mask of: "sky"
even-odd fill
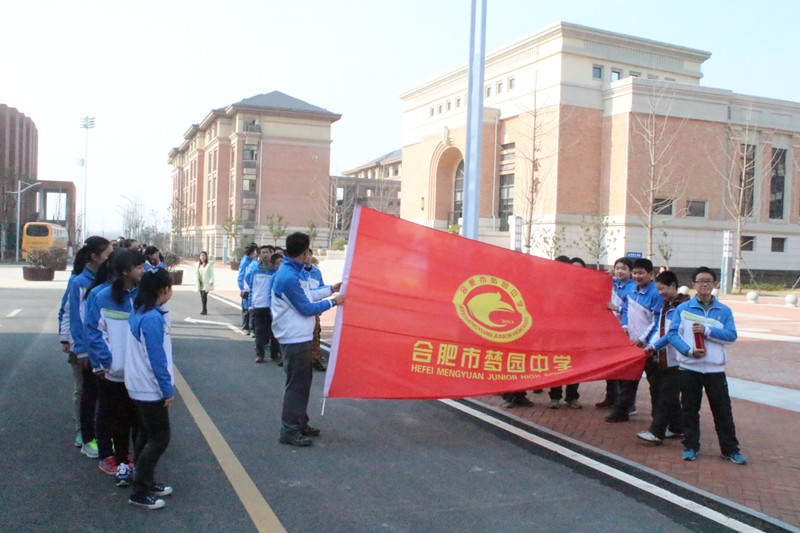
[[[91,0],[28,1],[0,0],[3,30],[0,34],[0,101],[32,118],[39,132],[39,179],[81,182],[85,135],[79,124],[82,116],[96,117],[88,142],[88,227],[91,232],[117,236],[122,220],[121,211],[133,201],[164,228],[171,196],[171,168],[167,161],[170,148],[180,145],[189,125],[200,122],[209,111],[275,89],[343,116],[332,126],[331,173],[338,174],[401,147],[402,110],[399,94],[448,71],[466,65],[469,53],[470,0],[308,0],[302,3],[268,0],[181,0],[122,2]],[[659,3],[621,0],[545,2],[530,0],[488,0],[486,47],[488,53],[560,20],[712,52],[704,67],[702,85],[784,100],[800,101],[797,34],[799,0],[768,0],[761,4],[739,0],[680,0]]]

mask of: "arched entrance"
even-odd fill
[[[464,173],[464,163],[463,156],[460,150],[451,146],[444,149],[441,153],[435,167],[435,202],[433,216],[435,220],[451,224],[457,223],[458,218],[462,216]]]

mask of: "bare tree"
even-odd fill
[[[278,241],[281,237],[285,236],[288,223],[281,214],[273,214],[268,217],[266,223],[268,230],[274,241],[274,244],[277,245]]]
[[[766,134],[762,131],[758,131],[751,125],[752,105],[748,107],[744,124],[740,126],[729,126],[726,137],[720,140],[720,148],[724,163],[721,169],[713,157],[708,157],[715,169],[722,179],[723,191],[723,204],[728,215],[734,220],[734,267],[732,292],[741,291],[742,248],[749,243],[744,241],[744,231],[749,219],[754,215],[755,187],[769,177],[771,170],[771,164],[757,165],[757,146],[761,143],[770,143],[775,130]],[[755,139],[756,135],[761,135],[761,141]]]
[[[523,203],[523,252],[530,254],[534,238],[534,226],[538,223],[537,212],[542,187],[549,174],[542,168],[544,162],[558,154],[559,144],[553,142],[553,150],[543,151],[543,142],[557,133],[559,126],[569,119],[570,114],[561,104],[548,107],[545,102],[540,103],[538,93],[538,70],[534,75],[534,85],[532,107],[528,108],[521,105],[523,111],[519,116],[520,127],[516,133],[519,138],[524,139],[526,147],[519,147],[514,154],[522,159],[521,192]],[[573,139],[571,144],[577,143],[580,139]],[[562,150],[568,147],[561,144],[560,149]]]
[[[633,132],[640,142],[647,157],[647,173],[639,188],[630,192],[629,196],[642,215],[642,227],[647,231],[647,257],[652,260],[654,248],[654,229],[665,224],[677,214],[678,201],[685,195],[687,188],[687,178],[674,179],[674,165],[678,151],[675,145],[681,130],[688,119],[684,118],[676,122],[671,116],[672,97],[674,90],[665,84],[652,83],[652,91],[648,98],[648,110],[647,114],[633,113]]]
[[[609,246],[616,242],[617,238],[617,230],[610,229],[608,217],[603,217],[595,216],[593,217],[584,217],[580,225],[580,232],[577,244],[583,250],[595,261],[595,266],[599,271],[602,258],[607,255],[607,251]]]
[[[661,240],[657,245],[657,249],[659,254],[664,261],[666,268],[669,269],[669,262],[673,254],[673,246],[668,234],[667,229],[661,228]]]
[[[145,219],[141,205],[137,202],[130,202],[123,208],[121,208],[121,213],[123,218],[122,225],[123,235],[129,238],[135,239],[143,243],[142,232],[145,225]]]
[[[532,241],[536,248],[544,251],[549,259],[553,259],[562,254],[565,249],[575,244],[567,239],[565,227],[557,228],[547,228],[539,227],[535,232]]]

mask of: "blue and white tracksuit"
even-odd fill
[[[156,266],[154,266],[148,261],[147,260],[144,264],[144,270],[147,272],[154,272],[160,269],[166,269],[166,267],[164,263],[163,262],[159,262]]]
[[[612,295],[611,302],[619,308],[613,313],[621,322],[623,318],[623,313],[626,313],[627,309],[625,306],[627,299],[630,294],[636,287],[635,282],[631,279],[625,282],[623,282],[616,278],[612,278]]]
[[[316,321],[314,317],[334,306],[332,300],[326,298],[332,294],[331,286],[321,286],[315,290],[311,288],[308,273],[304,270],[305,265],[290,258],[286,257],[274,276],[271,298],[272,323],[273,333],[281,344],[289,344],[309,342],[313,339],[313,333]]]
[[[259,261],[253,261],[249,267],[244,281],[249,288],[249,309],[270,308],[270,292],[269,288],[270,280],[277,270],[268,263],[263,264]]]
[[[160,305],[144,313],[135,312],[130,315],[124,378],[131,399],[146,402],[152,402],[171,398],[174,394],[174,378],[169,316],[167,311]]]
[[[88,343],[84,323],[87,301],[85,297],[87,290],[94,284],[95,274],[87,265],[84,270],[71,281],[68,287],[68,292],[67,307],[65,310],[65,317],[69,323],[69,332],[72,342],[72,351],[76,354],[78,358],[83,358],[87,357],[88,351]]]
[[[679,353],[677,357],[680,369],[682,418],[684,426],[684,447],[696,451],[700,449],[700,409],[704,389],[711,409],[720,449],[723,455],[728,456],[739,452],[726,376],[724,371],[727,359],[725,345],[734,342],[738,337],[731,309],[714,298],[705,309],[696,296],[678,306],[668,332],[669,341]],[[704,324],[703,336],[706,353],[703,357],[694,358],[695,343],[692,328],[694,323]]]
[[[637,286],[632,289],[627,298],[622,316],[622,325],[628,333],[630,339],[634,341],[639,340],[642,344],[646,345],[652,334],[654,327],[653,319],[661,310],[663,303],[663,299],[659,293],[655,283],[651,281],[645,288],[641,289]]]
[[[106,288],[110,287],[111,283],[107,281],[91,289],[86,299],[85,306],[85,311],[83,319],[84,329],[86,337],[86,342],[88,357],[91,364],[93,361],[93,356],[96,360],[96,354],[93,354],[93,348],[90,337],[89,324],[91,309],[96,306],[96,300],[100,292]],[[91,368],[98,368],[93,363]]]
[[[251,264],[254,260],[248,256],[243,256],[240,262],[239,269],[237,277],[237,282],[240,292],[245,292],[249,290],[249,288],[246,283],[245,279],[247,271]]]
[[[121,304],[113,298],[111,286],[102,289],[93,299],[96,288],[90,295],[92,302],[87,306],[86,325],[90,348],[89,357],[93,368],[108,370],[104,378],[116,382],[124,382],[124,375],[128,338],[129,322],[130,316],[133,311],[133,301],[135,297],[135,291],[126,291]]]
[[[731,309],[714,298],[708,310],[704,309],[696,296],[681,305],[675,310],[675,319],[671,322],[668,334],[670,344],[678,351],[677,360],[682,369],[705,373],[724,372],[727,359],[725,345],[735,342],[738,336]],[[696,347],[692,327],[693,323],[702,323],[705,327],[704,331],[706,355],[697,359],[691,355]]]
[[[69,311],[68,300],[72,281],[77,276],[72,272],[68,281],[66,289],[63,296],[59,310],[58,317],[59,341],[63,343],[66,342],[72,345],[72,339],[70,333]]]

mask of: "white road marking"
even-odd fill
[[[229,300],[209,292],[209,296],[221,302],[231,306],[232,307],[241,310],[241,306]]]
[[[714,510],[687,499],[674,494],[664,489],[597,461],[509,424],[496,419],[481,412],[451,400],[444,399],[440,401],[452,407],[533,443],[600,472],[697,514],[739,532],[757,532],[762,531],[739,521],[728,517]]]
[[[749,331],[741,331],[738,336],[741,338],[747,338],[767,340],[794,343],[800,343],[800,337],[797,337],[785,335],[781,335],[765,333],[761,333]]]
[[[21,309],[14,309],[6,315],[6,318],[10,318],[15,316],[23,310]]]
[[[734,312],[734,318],[738,318],[740,317],[754,319],[772,321],[788,321],[792,320],[788,318],[773,317],[762,315],[744,313]]]
[[[798,390],[734,378],[727,376],[730,397],[797,412],[800,412],[800,390]]]
[[[224,326],[228,328],[237,333],[241,333],[240,328],[228,322],[212,321],[198,319],[194,319],[190,317],[186,317],[184,320],[185,322],[201,324],[217,325]]]

